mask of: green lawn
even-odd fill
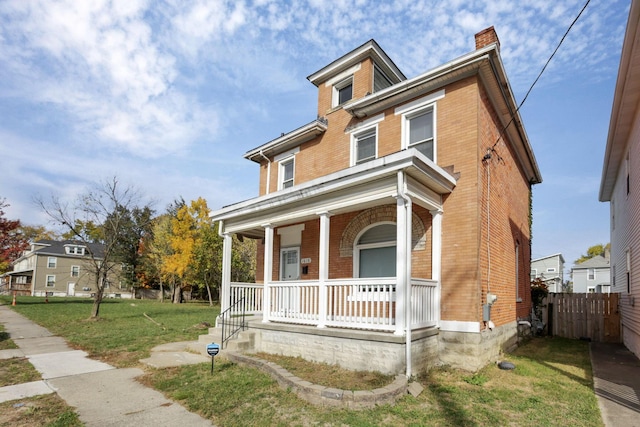
[[[536,338],[505,358],[517,365],[514,371],[504,371],[491,364],[476,374],[444,367],[416,377],[426,390],[416,398],[408,395],[392,406],[388,405],[360,411],[317,407],[299,399],[292,392],[281,389],[273,379],[258,370],[233,364],[222,359],[216,361],[214,374],[210,375],[210,363],[160,370],[148,369],[143,382],[154,387],[191,410],[211,419],[214,424],[228,426],[316,425],[335,426],[421,425],[446,426],[603,426],[593,387],[593,382],[587,343],[554,338]],[[199,327],[202,322],[212,323],[218,311],[203,304],[185,304],[177,305],[147,301],[107,300],[101,310],[102,321],[87,321],[92,301],[53,299],[47,305],[40,299],[34,298],[29,301],[19,301],[15,309],[96,356],[109,361],[120,360],[120,366],[130,366],[139,358],[146,357],[150,348],[163,342],[193,340],[205,331]],[[334,367],[317,364],[310,364],[296,373],[304,380],[304,372],[334,374]],[[145,313],[163,326],[159,326],[145,318]],[[121,352],[127,356],[121,358],[114,356]],[[296,359],[294,366],[305,363]],[[293,362],[282,359],[282,365]]]
[[[215,318],[219,313],[219,307],[211,307],[207,304],[199,303],[191,303],[175,305],[168,302],[161,303],[156,301],[109,299],[102,301],[99,320],[89,320],[93,303],[92,299],[76,298],[49,298],[49,302],[45,304],[45,299],[37,297],[18,297],[17,304],[13,309],[43,326],[56,335],[62,336],[74,347],[85,350],[92,356],[118,367],[135,366],[139,360],[149,356],[149,350],[156,345],[171,342],[196,340],[199,335],[206,334],[208,324],[215,324]],[[10,305],[10,298],[2,295],[0,302]]]

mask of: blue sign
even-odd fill
[[[215,343],[212,343],[207,345],[207,352],[210,356],[214,356],[218,354],[220,349],[220,348],[219,344]]]

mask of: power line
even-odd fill
[[[570,25],[563,36],[555,49],[548,59],[536,78],[531,85],[527,91],[523,99],[518,106],[515,112],[511,115],[511,119],[500,134],[500,135],[494,144],[491,148],[492,151],[498,143],[500,139],[503,132],[514,122],[515,116],[519,111],[522,106],[528,97],[533,88],[536,84],[559,49],[572,28],[578,20],[589,4],[591,0],[587,0],[583,7],[575,18]]]

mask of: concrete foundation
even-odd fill
[[[492,330],[486,329],[478,333],[439,331],[439,357],[442,364],[474,372],[480,369],[486,365],[499,359],[502,353],[511,351],[517,347],[518,341],[518,330],[517,321],[498,327]]]
[[[406,373],[406,337],[387,333],[328,328],[319,328],[296,325],[251,322],[250,329],[256,332],[254,351],[298,357],[317,362],[330,364],[357,371],[376,371],[386,374],[394,375]],[[430,368],[437,363],[438,351],[438,331],[434,328],[413,332],[412,337],[412,372],[416,373]]]

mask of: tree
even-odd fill
[[[21,225],[21,232],[24,236],[29,242],[34,242],[40,240],[56,240],[62,237],[55,232],[50,230],[43,226],[35,226]]]
[[[588,248],[586,254],[581,255],[574,263],[579,264],[589,259],[593,258],[597,256],[603,256],[610,251],[610,242],[605,245],[601,244],[597,244]]]
[[[3,197],[0,201],[0,274],[9,270],[11,262],[19,258],[24,250],[28,249],[29,245],[28,239],[21,233],[21,224],[19,220],[10,220],[5,217],[4,208],[9,206]]]
[[[111,275],[117,274],[118,258],[118,250],[126,222],[125,212],[129,212],[138,206],[140,198],[138,193],[133,187],[120,185],[119,180],[115,177],[96,184],[84,194],[80,195],[72,206],[62,202],[59,197],[52,195],[50,202],[46,202],[42,199],[37,200],[38,204],[53,221],[62,227],[81,244],[86,247],[86,251],[88,255],[88,268],[95,281],[96,292],[91,314],[91,319],[99,317],[100,306],[106,286]],[[87,224],[92,224],[100,229],[100,233],[87,233]],[[100,253],[96,253],[90,243],[100,243],[104,246]]]

